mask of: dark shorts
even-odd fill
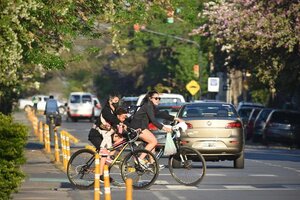
[[[92,128],[91,129],[88,136],[88,140],[98,149],[99,149],[102,141],[103,141],[103,137],[102,136],[96,129]]]
[[[103,140],[103,137],[96,129],[92,128],[91,129],[88,136],[88,140],[98,149],[100,149],[100,146]],[[112,142],[113,140],[113,138],[115,134],[112,134],[111,136],[112,138]]]

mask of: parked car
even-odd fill
[[[267,119],[269,115],[273,109],[271,108],[263,108],[258,114],[254,122],[253,129],[252,141],[254,142],[258,142],[261,141],[262,137],[262,135],[264,128],[266,124]]]
[[[182,106],[177,116],[185,120],[188,126],[187,132],[181,134],[182,143],[183,145],[190,146],[198,150],[202,153],[206,160],[211,161],[232,160],[234,168],[244,168],[244,148],[245,142],[242,121],[233,105],[228,103],[218,102],[199,102],[195,103],[189,103]]]
[[[28,109],[32,109],[34,108],[34,104],[33,99],[36,99],[37,101],[37,111],[43,113],[45,110],[46,103],[49,98],[49,95],[35,95],[28,99],[19,99],[18,104],[19,109],[24,110]],[[58,103],[60,113],[62,114],[66,111],[65,110],[64,104],[59,101],[57,101]]]
[[[249,117],[245,126],[245,130],[246,140],[248,140],[252,138],[253,136],[254,127],[254,123],[258,115],[262,108],[253,108],[251,112]]]
[[[265,127],[264,126],[262,137],[263,143],[268,144],[271,142],[277,142],[283,144],[290,145],[288,146],[293,147],[300,146],[300,112],[298,112],[287,110],[272,110],[267,119]]]
[[[124,109],[128,109],[132,106],[137,104],[138,97],[125,96],[121,98],[120,103],[121,107],[126,108]]]
[[[239,102],[237,109],[238,112],[241,108],[249,107],[254,108],[264,108],[265,106],[259,103],[249,102]]]
[[[101,112],[102,108],[101,104],[99,100],[96,96],[93,96],[94,111],[94,116],[95,118],[99,117]]]
[[[67,120],[70,119],[75,122],[79,120],[77,119],[88,119],[92,122],[94,120],[95,112],[93,100],[93,96],[91,93],[81,92],[72,92],[69,97],[67,105]]]
[[[174,104],[172,105],[180,104],[186,102],[183,96],[180,94],[164,93],[160,93],[159,95],[160,99],[161,97],[160,104]],[[142,102],[142,101],[144,98],[146,94],[143,94],[138,97],[137,104],[135,105],[140,106]]]

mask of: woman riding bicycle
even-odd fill
[[[119,98],[117,94],[110,94],[108,99],[107,102],[103,108],[99,118],[97,120],[93,126],[94,129],[100,129],[100,132],[107,132],[108,134],[109,135],[105,136],[102,133],[102,137],[97,131],[91,132],[90,131],[89,138],[89,139],[96,148],[100,148],[101,159],[100,162],[100,181],[103,181],[103,172],[104,166],[107,161],[111,160],[110,158],[114,153],[115,152],[110,152],[107,150],[112,144],[112,142],[119,142],[117,141],[121,139],[120,138],[117,134],[117,129],[118,125],[126,126],[126,124],[125,119],[122,119],[123,116],[127,114],[126,111],[120,110],[116,113],[119,103]],[[104,137],[110,137],[108,141],[108,147],[102,146],[104,141],[105,141]],[[110,182],[114,182],[115,181],[111,178]]]
[[[136,129],[141,128],[142,132],[139,136],[140,139],[147,143],[145,149],[154,153],[155,151],[155,147],[158,143],[156,138],[152,132],[148,129],[148,126],[150,122],[154,124],[158,129],[161,129],[167,132],[171,132],[172,131],[170,127],[162,124],[161,123],[157,121],[156,117],[159,117],[167,120],[174,121],[183,122],[183,120],[175,117],[165,112],[159,111],[157,107],[161,98],[160,99],[159,94],[158,92],[153,90],[147,93],[143,100],[142,105],[138,111],[134,114],[132,119],[130,123],[130,127]],[[143,159],[143,157],[140,158]]]

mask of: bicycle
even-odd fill
[[[159,168],[157,160],[154,154],[144,149],[137,149],[135,142],[139,138],[140,131],[127,127],[127,134],[124,135],[124,139],[120,142],[109,149],[111,151],[119,151],[109,166],[109,170],[116,164],[120,164],[121,174],[124,183],[127,178],[132,178],[133,182],[133,188],[138,189],[145,189],[151,186],[156,180],[158,176],[159,172]],[[87,189],[91,187],[94,183],[95,165],[95,154],[99,153],[100,149],[96,149],[96,151],[89,149],[81,149],[73,153],[67,165],[67,176],[69,180],[72,185],[79,189]],[[124,161],[120,161],[121,154],[129,147],[129,153],[127,153],[123,160]],[[145,158],[142,163],[139,158],[141,154],[146,154]]]
[[[180,138],[180,134],[183,128],[181,122],[179,124],[172,126],[172,138],[175,144],[177,150],[175,154],[169,156],[168,167],[169,165],[169,170],[173,178],[178,182],[182,184],[190,186],[199,184],[202,180],[205,175],[206,171],[206,162],[204,158],[201,153],[197,150],[191,147],[183,146]],[[163,155],[164,151],[164,147],[161,147],[156,155],[158,161]]]
[[[54,131],[56,127],[55,120],[56,116],[57,115],[52,113],[46,116],[47,119],[48,117],[47,122],[47,123],[49,127],[50,142],[54,142]]]

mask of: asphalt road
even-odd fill
[[[201,183],[197,186],[184,186],[177,183],[171,176],[167,168],[162,170],[155,184],[148,190],[135,190],[133,194],[134,199],[140,199],[181,200],[186,199],[190,200],[197,199],[220,199],[224,200],[241,199],[245,200],[256,199],[270,199],[274,200],[285,199],[299,199],[300,193],[300,150],[292,150],[285,148],[271,147],[267,148],[263,146],[255,145],[246,145],[245,158],[245,169],[233,169],[233,161],[207,162],[207,174]],[[73,134],[81,140],[82,144],[88,144],[87,136],[92,123],[83,120],[76,123],[68,122],[63,123],[62,128]],[[69,190],[70,195],[82,199],[89,199],[93,198],[93,190],[87,190],[83,191],[77,190]],[[125,187],[116,187],[112,186],[112,199],[125,199]],[[122,181],[118,170],[113,170],[110,175],[117,180]],[[161,159],[160,163],[166,163],[168,159]]]
[[[270,147],[246,145],[245,156],[245,169],[233,169],[233,161],[211,162],[207,162],[207,172],[202,182],[197,186],[183,186],[176,182],[171,176],[167,167],[161,171],[156,183],[147,190],[133,190],[133,200],[151,200],[155,199],[164,200],[214,200],[218,199],[223,200],[241,199],[246,200],[287,200],[298,200],[300,195],[300,149],[291,150],[286,148],[276,147]],[[94,193],[93,189],[87,190],[79,190],[72,187],[67,178],[65,172],[56,168],[43,153],[39,153],[43,146],[32,143],[27,155],[30,159],[24,168],[30,173],[19,194],[16,194],[13,199],[21,200],[28,199],[72,199],[76,200],[89,199],[94,199]],[[80,121],[76,123],[68,122],[64,121],[60,130],[64,129],[76,137],[80,139],[80,143],[71,146],[71,151],[73,152],[89,143],[87,139],[89,130],[92,124],[87,121]],[[121,187],[111,186],[111,192],[112,200],[125,200],[125,187],[123,184]],[[119,171],[119,169],[113,169],[110,174],[117,181],[122,182]],[[166,163],[168,159],[162,158],[159,163]],[[101,199],[105,199],[102,194]],[[103,184],[101,189],[103,192]]]

